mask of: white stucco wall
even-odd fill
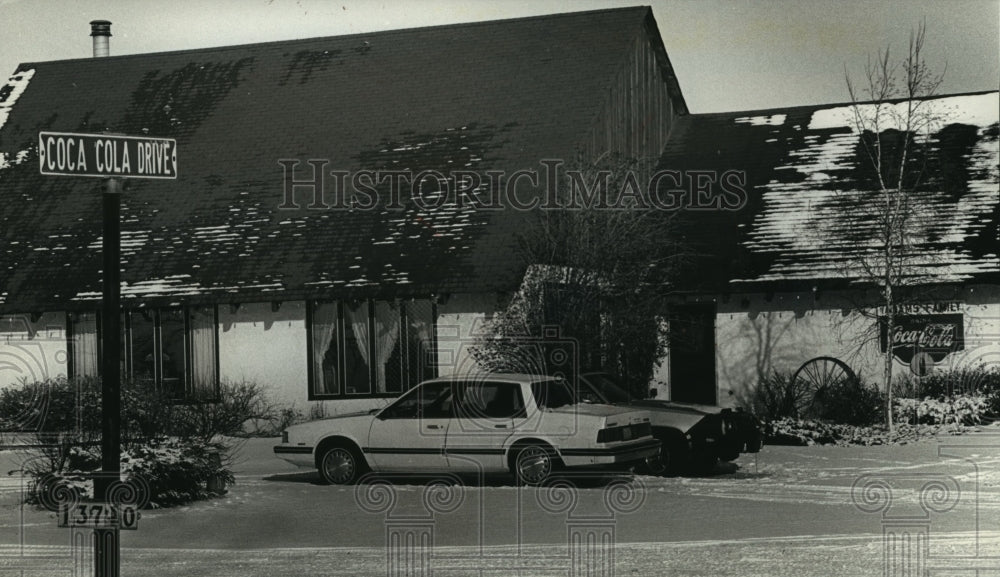
[[[272,311],[270,303],[243,303],[235,313],[228,305],[219,305],[219,350],[220,378],[225,381],[254,381],[266,387],[273,401],[287,407],[294,407],[308,417],[310,413],[330,416],[384,406],[387,399],[349,399],[330,401],[308,401],[307,334],[305,321],[306,309],[304,301],[285,301],[278,311]]]
[[[437,355],[439,366],[439,375],[466,374],[481,370],[469,351],[476,341],[476,336],[482,334],[486,324],[493,316],[496,306],[496,297],[492,295],[478,295],[460,294],[451,296],[446,303],[439,304],[437,308]]]
[[[1000,287],[973,287],[965,291],[964,322],[965,335],[964,350],[950,355],[937,368],[971,367],[975,366],[1000,367]]]
[[[34,323],[29,314],[6,315],[0,316],[0,388],[7,387],[25,381],[35,381],[67,375],[66,315],[62,312],[46,312]]]
[[[304,408],[307,395],[307,358],[304,302],[283,302],[278,312],[272,312],[270,303],[244,303],[234,312],[229,305],[219,305],[219,360],[220,378],[224,381],[254,381],[268,388],[275,401]]]
[[[717,380],[719,405],[734,406],[761,377],[774,371],[791,373],[808,360],[821,356],[830,356],[842,360],[867,382],[883,385],[882,361],[875,321],[843,307],[829,298],[814,302],[812,294],[777,294],[767,303],[762,295],[750,295],[747,309],[738,297],[727,303],[720,303],[716,320],[717,364]],[[1000,365],[1000,287],[974,287],[965,289],[953,299],[963,314],[965,349],[947,356],[934,370],[979,364]],[[894,369],[895,375],[910,374],[909,366],[897,360]]]
[[[228,305],[219,306],[219,348],[220,378],[231,381],[253,380],[267,387],[275,401],[287,406],[293,406],[308,416],[312,410],[329,416],[384,406],[392,399],[380,398],[308,401],[307,336],[305,321],[305,302],[283,302],[279,311],[273,313],[270,303],[245,303],[234,313]],[[492,316],[496,303],[493,295],[458,295],[450,296],[447,302],[438,305],[437,330],[439,373],[445,375],[475,370],[476,365],[469,352],[469,348],[486,320]]]

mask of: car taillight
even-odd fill
[[[616,442],[621,440],[621,427],[614,427],[616,428],[604,429],[599,430],[597,438],[597,443],[603,443]]]
[[[289,436],[287,431],[282,431],[282,443],[287,444],[289,441]]]
[[[603,443],[627,441],[651,435],[652,431],[650,422],[643,423],[615,427],[599,430],[597,438],[597,443]]]

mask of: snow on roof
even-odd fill
[[[6,84],[0,87],[0,128],[1,130],[9,117],[14,105],[27,88],[29,82],[35,73],[35,69],[27,69],[16,73],[10,77]]]
[[[823,280],[848,285],[866,280],[861,266],[874,246],[875,226],[870,210],[878,183],[854,125],[854,111],[850,106],[838,105],[743,113],[691,115],[667,148],[661,164],[673,169],[743,170],[747,176],[747,204],[736,211],[709,211],[685,215],[683,232],[697,254],[690,275],[684,279],[692,287],[747,290],[764,282],[786,287]],[[1000,92],[936,97],[919,104],[937,117],[928,134],[914,136],[921,146],[913,158],[923,172],[913,193],[923,211],[915,216],[911,240],[917,248],[910,262],[913,280],[928,282],[1000,282],[1000,221]],[[899,129],[889,118],[904,111],[906,102],[888,104],[882,130]],[[862,104],[860,113],[869,114],[873,105]],[[891,148],[892,135],[884,137]]]

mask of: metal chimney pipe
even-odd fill
[[[97,58],[109,56],[109,39],[112,35],[110,29],[112,22],[105,20],[95,20],[90,22],[91,28],[91,35],[93,38],[93,57]]]

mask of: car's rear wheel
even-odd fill
[[[666,475],[669,471],[671,466],[670,459],[670,452],[666,444],[663,444],[659,453],[655,456],[649,457],[644,460],[639,468],[640,472],[646,474],[660,476]]]
[[[354,448],[341,445],[336,445],[325,448],[319,463],[319,471],[322,481],[328,484],[342,485],[354,483],[367,468],[363,459]]]
[[[645,459],[638,467],[638,472],[650,475],[664,476],[680,472],[690,455],[684,435],[676,429],[662,427],[658,427],[653,429],[653,436],[662,443],[659,455]]]
[[[558,459],[551,448],[541,445],[528,445],[518,450],[513,459],[512,466],[512,472],[517,482],[524,485],[538,485],[543,483],[551,477],[558,467]]]

